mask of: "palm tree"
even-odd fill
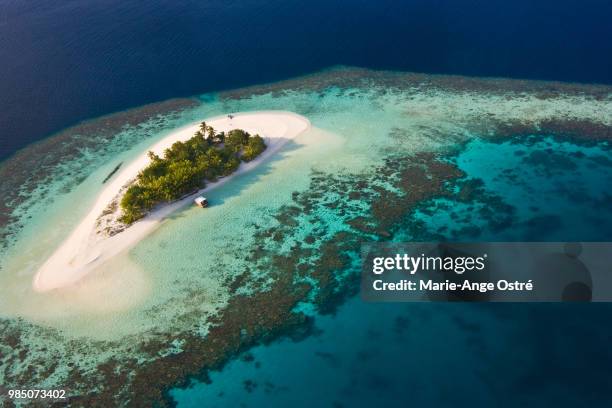
[[[207,126],[206,131],[207,129],[208,138],[212,141],[214,141],[215,135],[215,131],[213,127],[209,126]]]

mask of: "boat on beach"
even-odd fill
[[[209,203],[207,199],[206,198],[202,196],[198,196],[198,197],[194,199],[194,203],[198,206],[202,208],[204,208],[208,207]]]

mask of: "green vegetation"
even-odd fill
[[[261,137],[254,137],[248,138],[247,142],[244,147],[242,156],[242,160],[246,161],[250,161],[254,159],[266,149],[266,145]]]
[[[151,208],[160,203],[174,200],[204,187],[207,180],[214,181],[219,177],[226,176],[234,172],[239,166],[241,161],[251,161],[265,150],[266,146],[262,138],[258,135],[253,136],[241,129],[235,129],[226,133],[222,132],[218,133],[203,121],[200,128],[193,137],[184,142],[176,142],[170,148],[166,149],[163,158],[149,151],[151,163],[139,173],[135,183],[128,188],[120,203],[122,211],[120,221],[129,224],[143,217]]]

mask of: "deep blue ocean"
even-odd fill
[[[81,120],[172,97],[186,96],[282,79],[319,70],[337,64],[420,72],[547,79],[612,84],[612,3],[606,0],[405,0],[312,0],[308,2],[289,0],[245,0],[165,1],[103,0],[25,1],[0,0],[0,160],[22,147]]]

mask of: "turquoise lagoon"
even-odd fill
[[[314,335],[298,341],[287,338],[270,345],[261,345],[247,352],[210,376],[210,382],[193,382],[190,387],[173,389],[170,393],[179,407],[270,406],[310,407],[317,400],[317,405],[330,407],[413,406],[577,406],[587,402],[596,406],[607,401],[608,370],[610,359],[605,352],[610,333],[606,323],[612,310],[609,305],[525,304],[429,304],[367,303],[356,297],[342,305],[335,314],[317,317]],[[393,239],[398,241],[440,238],[468,241],[573,241],[579,238],[585,241],[609,240],[612,229],[609,186],[612,153],[607,145],[589,146],[579,145],[553,137],[526,136],[498,143],[476,139],[450,159],[466,172],[467,177],[481,180],[487,193],[501,199],[507,206],[495,206],[509,222],[505,229],[488,222],[478,213],[489,197],[469,203],[444,199],[429,200],[407,218]],[[411,227],[415,224],[426,226],[415,236]],[[575,391],[576,383],[590,392]]]
[[[293,204],[294,193],[308,193],[315,175],[328,179],[339,176],[393,191],[393,180],[371,178],[390,160],[407,160],[419,153],[431,153],[466,173],[457,183],[472,181],[478,187],[468,201],[453,196],[428,198],[406,214],[393,230],[393,240],[445,238],[463,240],[609,240],[612,229],[612,200],[608,191],[612,154],[607,142],[580,142],[555,135],[520,134],[492,140],[493,122],[536,121],[569,117],[611,126],[612,102],[574,93],[542,99],[523,91],[510,97],[502,91],[426,89],[374,86],[329,86],[322,89],[294,88],[247,94],[237,100],[216,94],[198,96],[196,105],[177,114],[159,116],[138,126],[127,127],[106,146],[83,149],[74,159],[50,170],[52,181],[29,193],[29,199],[14,210],[22,225],[1,256],[0,311],[7,325],[20,332],[19,343],[30,351],[19,364],[4,362],[0,384],[15,380],[30,364],[50,369],[40,358],[52,351],[59,361],[44,378],[33,375],[31,382],[48,387],[63,383],[74,366],[86,373],[104,361],[135,359],[141,363],[182,353],[182,334],[188,332],[206,340],[213,318],[233,297],[227,283],[251,266],[245,254],[257,244],[257,232],[278,227],[281,210]],[[553,305],[517,306],[512,315],[506,305],[373,305],[352,297],[333,315],[319,316],[309,297],[302,304],[321,332],[298,342],[284,340],[256,348],[211,374],[212,384],[195,381],[190,388],[175,388],[168,393],[181,406],[259,406],[310,406],[315,400],[326,406],[370,406],[376,402],[400,405],[398,400],[384,400],[389,395],[404,395],[418,406],[457,400],[494,404],[499,395],[532,380],[533,372],[551,379],[550,386],[532,390],[533,398],[553,395],[560,400],[567,394],[558,378],[560,372],[575,372],[583,378],[599,375],[606,359],[595,361],[585,342],[593,338],[596,349],[609,332],[600,320],[610,310],[605,304],[586,310]],[[76,288],[49,294],[35,294],[30,287],[33,273],[87,211],[107,174],[119,163],[126,162],[175,129],[212,116],[232,112],[276,109],[297,112],[311,119],[313,129],[301,135],[268,162],[210,193],[210,209],[186,208],[176,213],[132,250],[107,264]],[[350,230],[346,214],[340,214],[331,206],[315,206],[318,226],[305,218],[274,247],[281,253],[290,253],[292,245],[317,231],[316,249],[337,232]],[[139,350],[138,343],[162,333],[176,337],[153,357]],[[319,202],[344,201],[343,194],[322,192]],[[370,211],[368,201],[353,203],[351,216]],[[339,272],[337,279],[354,279],[356,272],[352,268]],[[542,341],[552,341],[555,347],[539,358]],[[266,280],[266,269],[259,268],[256,276]],[[545,335],[545,326],[560,336]],[[594,403],[601,396],[592,392]],[[571,331],[580,335],[562,336]]]

